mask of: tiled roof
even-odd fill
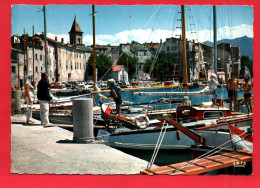
[[[73,24],[71,28],[70,33],[77,32],[83,33],[80,27],[76,18],[75,16]]]
[[[112,67],[112,71],[115,72],[119,71],[125,66],[123,65],[115,65]]]

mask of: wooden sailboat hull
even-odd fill
[[[133,130],[124,128],[118,129],[116,133],[111,134],[103,129],[99,131],[97,139],[106,141],[107,145],[117,148],[125,148],[147,150],[154,150],[158,142],[160,135],[163,135],[163,130],[161,134],[161,129],[157,129],[153,127],[149,127],[145,129]],[[231,149],[232,149],[232,143],[228,141],[230,141],[230,134],[228,130],[228,123],[222,124],[212,123],[217,120],[203,120],[195,122],[185,123],[181,125],[200,135],[206,140],[204,144],[210,146],[217,147],[221,145],[226,142],[225,147]],[[187,149],[196,144],[196,142],[188,136],[178,130],[172,126],[169,126],[166,131],[160,146],[160,149]],[[252,118],[243,118],[229,122],[232,124],[243,129],[247,129],[248,127],[252,127]],[[208,129],[204,128],[208,127]]]

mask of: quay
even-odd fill
[[[108,146],[98,141],[94,141],[89,143],[77,143],[73,141],[73,132],[66,130],[62,128],[53,126],[51,127],[43,127],[38,120],[34,120],[36,124],[30,125],[25,124],[26,118],[24,114],[16,114],[11,116],[11,173],[18,174],[91,174],[102,175],[125,174],[140,174],[140,170],[145,169],[147,165],[147,161],[138,158],[124,153]]]

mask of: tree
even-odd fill
[[[248,56],[242,56],[241,59],[241,70],[240,74],[242,78],[244,77],[245,67],[246,66],[249,70],[252,77],[253,77],[253,63]]]
[[[152,69],[152,71],[150,76],[154,76],[152,77],[157,78],[158,81],[164,81],[172,79],[173,75],[174,65],[173,59],[171,55],[166,56],[162,55],[161,56],[157,58],[156,62],[153,61],[155,61],[154,57],[148,59],[144,65],[143,70],[144,72],[149,74],[151,67]],[[152,67],[153,63],[155,65]]]
[[[112,60],[107,57],[107,56],[103,54],[100,54],[96,56],[96,68],[98,71],[97,80],[98,80],[105,75],[110,75],[111,71],[112,63]],[[88,76],[93,76],[93,55],[92,53],[88,61],[87,66],[87,71],[86,71]],[[110,71],[108,71],[109,69]]]
[[[138,59],[137,57],[133,57],[129,56],[128,55],[124,53],[119,59],[117,63],[119,65],[124,65],[126,68],[128,72],[129,77],[132,78],[135,76],[137,63]]]

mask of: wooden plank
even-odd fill
[[[139,173],[144,174],[153,175],[157,174],[182,175],[190,175],[201,174],[212,171],[216,170],[233,166],[242,162],[244,162],[243,163],[252,161],[252,155],[245,154],[243,153],[234,152],[230,153],[227,153],[219,155],[212,156],[197,160],[193,160],[189,162],[183,162],[170,165],[151,169],[142,171]]]

